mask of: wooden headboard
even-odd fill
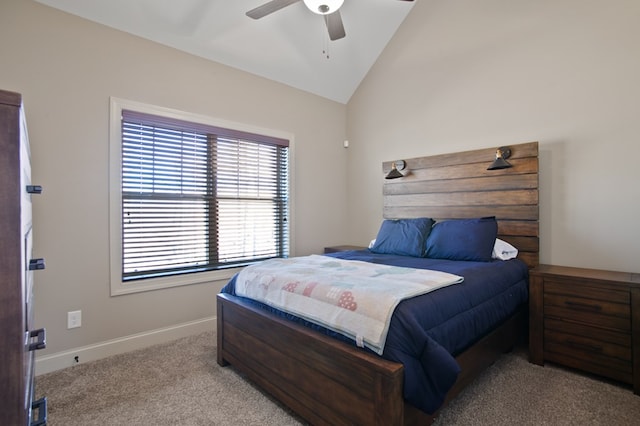
[[[408,159],[404,159],[409,173],[402,178],[385,180],[383,187],[384,208],[383,217],[389,219],[428,217],[439,220],[496,216],[498,223],[498,237],[518,247],[519,256],[531,269],[539,264],[539,217],[538,142],[508,145],[512,152],[508,161],[514,167],[498,170],[486,170],[494,159],[497,147],[463,152]],[[383,171],[385,175],[391,168],[393,161],[383,162]]]

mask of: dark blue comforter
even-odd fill
[[[402,363],[404,367],[404,397],[411,404],[430,414],[434,412],[441,406],[448,391],[461,371],[454,357],[513,314],[519,306],[528,300],[528,270],[526,265],[518,260],[483,262],[455,261],[404,256],[374,254],[367,250],[334,253],[327,256],[399,266],[444,271],[465,277],[463,283],[450,286],[426,294],[402,301],[396,308],[391,321],[384,351],[383,358]],[[352,342],[348,338],[256,302],[270,311],[306,325],[342,340]],[[234,294],[234,278],[222,289],[223,293]]]

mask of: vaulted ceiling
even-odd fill
[[[313,13],[300,1],[257,20],[246,17],[246,12],[267,2],[266,0],[36,0],[41,3],[123,31],[297,88],[342,103],[347,102],[413,6],[414,2],[391,0],[345,0],[340,11],[347,37],[333,41],[329,39],[323,16]]]

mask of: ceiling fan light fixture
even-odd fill
[[[317,14],[324,15],[330,14],[335,12],[341,7],[345,0],[303,0],[307,8],[311,11]]]

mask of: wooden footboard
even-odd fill
[[[316,425],[406,425],[430,424],[435,418],[405,403],[403,399],[403,368],[401,364],[389,361],[256,308],[231,295],[219,294],[217,298],[217,363],[223,366],[230,364],[310,423]],[[457,358],[463,370],[447,400],[458,394],[470,381],[522,336],[522,326],[526,316],[521,312]]]
[[[404,403],[402,397],[403,368],[401,364],[395,363],[370,355],[359,349],[254,308],[233,296],[221,294],[217,297],[218,344],[217,359],[219,365],[231,364],[272,395],[314,425],[364,424],[371,425],[402,425]]]

